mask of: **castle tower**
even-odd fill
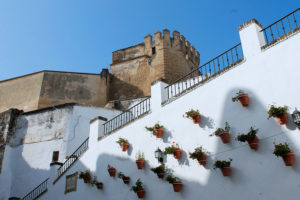
[[[147,96],[151,95],[150,92],[150,86],[152,82],[160,78],[165,80],[167,83],[171,83],[184,75],[197,68],[200,62],[200,55],[195,49],[178,31],[174,31],[171,38],[169,30],[165,29],[162,33],[158,31],[154,34],[154,42],[151,34],[144,37],[144,42],[124,49],[118,50],[112,53],[112,63],[110,67],[110,71],[112,75],[110,86],[110,94],[109,96],[110,100],[119,100]]]

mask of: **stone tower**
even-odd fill
[[[154,35],[154,42],[151,35],[147,35],[144,39],[144,42],[124,49],[118,50],[112,53],[112,63],[110,67],[111,79],[109,93],[109,100],[119,100],[140,97],[152,95],[150,93],[150,86],[152,82],[158,79],[164,79],[167,83],[171,83],[199,66],[200,60],[200,55],[195,49],[178,31],[174,31],[171,38],[170,35],[170,31],[166,29],[163,31],[163,35],[158,30]]]

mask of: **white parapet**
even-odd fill
[[[264,36],[262,30],[262,26],[255,19],[251,19],[251,20],[238,27],[242,47],[244,55],[244,56],[247,60],[261,52],[261,47],[265,45],[265,41]]]
[[[165,87],[169,85],[161,80],[157,80],[151,84],[151,110],[154,111],[161,108],[161,104],[166,100],[167,100],[167,94],[168,96],[167,89]]]

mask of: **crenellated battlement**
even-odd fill
[[[190,43],[190,42],[186,40],[184,36],[177,31],[173,31],[172,38],[168,29],[164,29],[162,34],[159,30],[154,33],[154,38],[149,34],[144,37],[144,42],[127,48],[118,50],[112,53],[113,60],[112,65],[120,63],[145,56],[151,57],[160,52],[158,50],[167,49],[181,51],[186,60],[187,60],[193,64],[193,66],[198,66],[200,62],[200,55]]]

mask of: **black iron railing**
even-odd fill
[[[89,139],[88,137],[77,149],[73,152],[63,164],[62,166],[58,168],[56,178],[54,181],[54,183],[58,181],[58,180],[79,158],[82,154],[82,153],[86,151],[88,147],[88,143]]]
[[[237,63],[243,60],[243,54],[241,46],[241,44],[239,43],[230,49],[221,54],[204,64],[198,68],[172,83],[168,86],[166,87],[168,95],[168,99],[173,98],[171,97],[177,96],[189,89],[195,86],[204,82],[210,78],[227,69]]]
[[[274,43],[275,42],[283,36],[296,29],[300,26],[298,24],[300,21],[300,8],[299,8],[294,11],[278,20],[270,25],[266,27],[262,30],[264,33],[266,44]]]
[[[146,99],[140,102],[127,110],[120,114],[103,124],[104,128],[104,135],[105,135],[121,127],[126,124],[143,115],[147,113],[150,109],[150,97],[147,97]]]
[[[48,178],[44,181],[30,192],[24,197],[23,196],[22,200],[34,200],[41,196],[41,195],[47,191],[48,182],[49,178]]]

